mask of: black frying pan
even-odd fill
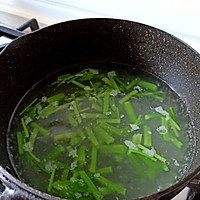
[[[15,187],[15,193],[10,195],[17,199],[33,199],[34,196],[43,199],[53,199],[54,197],[45,194],[31,188],[17,180],[10,164],[6,149],[6,134],[9,120],[16,105],[21,98],[28,89],[40,80],[49,74],[62,68],[72,65],[76,65],[101,62],[112,62],[134,66],[140,69],[151,73],[159,77],[171,86],[180,96],[187,106],[190,113],[190,117],[194,126],[194,132],[196,136],[196,150],[193,162],[188,174],[183,180],[167,189],[141,199],[170,199],[186,186],[188,185],[194,188],[198,185],[198,175],[200,171],[200,150],[199,152],[200,143],[199,139],[200,129],[200,55],[184,43],[171,35],[158,29],[141,24],[123,20],[105,19],[84,19],[60,23],[26,35],[12,42],[0,55],[0,111],[1,115],[0,122],[0,132],[1,136],[0,145],[0,182],[11,188]]]

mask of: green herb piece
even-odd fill
[[[176,123],[177,121],[176,120],[176,116],[174,110],[174,108],[173,107],[169,107],[169,115]]]
[[[62,155],[65,150],[65,149],[62,145],[58,145],[56,146],[55,146],[53,150],[48,154],[44,160],[45,160],[45,162],[53,161],[53,160],[57,159],[60,155]]]
[[[54,165],[52,170],[51,175],[50,177],[48,186],[47,190],[50,194],[52,187],[52,183],[53,183],[56,171],[56,166]]]
[[[23,133],[21,132],[17,132],[17,140],[18,148],[18,152],[21,156],[24,152],[23,147],[24,142]]]
[[[97,123],[105,123],[106,122],[107,123],[120,124],[120,119],[115,119],[110,118],[106,119],[99,119],[98,118]]]
[[[134,134],[132,138],[132,142],[136,145],[141,144],[142,138],[142,134]]]
[[[103,80],[102,81],[106,83],[107,84],[112,87],[112,84],[110,80],[106,77],[105,77],[101,79]]]
[[[146,174],[144,173],[144,169],[141,167],[142,165],[141,161],[137,155],[136,153],[136,155],[131,153],[129,155],[128,153],[129,160],[132,165],[137,172],[140,177],[140,178],[145,179],[146,179]]]
[[[53,139],[54,137],[54,142],[61,141],[65,141],[71,139],[71,138],[76,136],[78,134],[75,132],[68,132],[66,133],[65,133],[54,135]]]
[[[114,138],[107,133],[104,129],[98,126],[94,126],[93,128],[97,135],[101,138],[104,143],[109,144],[113,143],[114,142]]]
[[[100,183],[108,188],[109,188],[113,191],[119,193],[117,194],[125,195],[126,193],[126,189],[120,185],[113,182],[100,175],[101,176],[94,176],[94,179],[98,181]]]
[[[84,89],[85,87],[86,89],[86,85],[83,84],[75,80],[73,80],[70,82],[77,86]]]
[[[170,140],[177,148],[181,149],[183,145],[183,143],[176,138],[172,136],[171,135]]]
[[[77,106],[76,101],[72,101],[72,107],[73,105],[75,115],[79,124],[83,121],[82,120]]]
[[[136,119],[136,115],[132,105],[130,101],[128,101],[123,104],[124,106],[124,108],[127,114],[128,118],[130,122],[131,123],[135,123]]]
[[[51,115],[52,114],[53,114],[58,111],[69,107],[70,104],[68,103],[62,105],[58,105],[53,103],[51,104],[50,104],[44,108],[39,112],[38,111],[38,116],[44,119]]]
[[[91,160],[89,170],[91,173],[95,173],[96,171],[97,156],[97,147],[96,146],[92,146],[91,156]]]
[[[169,127],[168,121],[165,119],[167,118],[162,116],[161,119],[161,125],[163,130],[160,130],[161,134],[162,133],[164,141],[170,141],[171,136],[170,135],[168,131]]]
[[[127,85],[116,76],[114,76],[115,81],[120,84],[121,87],[125,89],[127,88]]]
[[[121,154],[125,155],[127,153],[127,149],[125,145],[117,144],[111,144],[109,145],[102,145],[99,147],[99,151],[102,153],[106,153],[117,154]]]
[[[144,144],[145,146],[150,147],[152,144],[152,135],[151,137],[152,131],[151,133],[150,127],[149,127],[145,125],[144,126],[144,131],[143,138]]]
[[[79,170],[79,173],[81,177],[84,181],[88,187],[90,192],[92,193],[93,197],[97,200],[101,200],[103,198],[101,194],[94,184],[85,171],[81,170],[80,172]]]
[[[26,151],[26,155],[27,153],[33,161],[34,160],[36,162],[40,162],[40,159],[33,154],[32,152]]]
[[[67,81],[73,78],[75,76],[70,74],[64,74],[66,75],[62,75],[58,77],[56,81],[55,81],[50,85],[57,85],[57,87],[58,87],[63,84]]]
[[[113,76],[109,76],[109,79],[111,83],[113,88],[119,92],[120,92],[120,89],[117,84]]]
[[[136,125],[140,125],[142,121],[142,115],[140,113],[136,119],[135,123]]]
[[[31,125],[31,127],[38,130],[38,132],[44,136],[49,136],[50,134],[50,132],[46,129],[44,128],[40,125],[35,122],[32,122]]]
[[[171,126],[174,133],[176,137],[177,137],[181,136],[179,134],[180,129],[181,130],[180,126],[171,118],[169,120],[170,127]]]
[[[98,119],[101,118],[99,119],[103,118],[107,118],[104,114],[100,113],[84,113],[80,114],[83,119]]]
[[[64,93],[59,93],[57,94],[52,96],[48,98],[47,97],[47,102],[50,104],[54,102],[58,101],[58,102],[62,100],[66,97]]]
[[[129,83],[126,88],[128,90],[137,84],[140,80],[140,78],[136,77],[138,78],[136,78]]]
[[[28,128],[25,123],[24,118],[21,118],[21,122],[24,132],[24,137],[27,138],[29,137],[29,133]]]
[[[144,157],[153,161],[157,161],[157,159],[152,156],[150,156],[151,155],[151,151],[148,149],[147,148],[143,149],[144,146],[140,146],[141,150],[144,150],[146,153],[145,153],[141,151],[132,149],[128,150],[128,155],[131,154],[136,154],[136,155]],[[147,152],[149,152],[149,154],[148,156]],[[139,148],[140,143],[138,146]]]
[[[68,113],[67,111],[67,117],[69,121],[69,123],[72,124],[70,125],[74,127],[78,126],[78,123],[74,117],[72,113]]]
[[[70,139],[70,145],[74,146],[79,144],[81,140],[81,138],[76,136],[71,138]]]
[[[136,95],[137,96],[144,96],[151,97],[160,101],[163,101],[165,99],[161,96],[158,96],[157,94],[159,91],[155,92],[141,92]]]
[[[164,116],[160,113],[156,112],[157,113],[146,114],[145,116],[145,120],[156,119],[162,119],[160,118]]]
[[[122,133],[122,131],[118,128],[109,124],[105,122],[101,123],[100,122],[100,127],[105,128],[103,129],[107,130],[113,134],[121,135]]]
[[[31,106],[35,104],[37,102],[38,98],[35,98],[29,105],[20,112],[19,116],[21,116],[25,113],[30,110]]]
[[[156,153],[155,152],[154,157],[164,163],[166,163],[167,160],[163,157]]]
[[[157,85],[154,84],[146,81],[140,80],[137,84],[142,87],[153,91],[157,91],[158,87],[157,89]]]
[[[91,142],[94,146],[98,146],[99,144],[96,137],[93,132],[90,126],[86,126],[85,129],[88,135]]]
[[[97,110],[95,111],[103,112],[103,110],[101,106],[102,105],[100,105],[97,103],[93,102],[92,105],[92,109]]]
[[[109,110],[109,95],[106,95],[102,98],[104,99],[103,108],[103,113],[106,114]]]
[[[37,138],[38,133],[38,129],[34,128],[32,132],[31,133],[29,140],[30,144],[33,146],[34,146],[36,138]]]
[[[80,146],[78,149],[78,156],[79,157],[75,158],[75,162],[76,160],[78,162],[78,166],[82,166],[81,167],[85,165],[86,163],[86,146]]]
[[[129,93],[119,100],[119,104],[122,104],[129,100],[132,96],[136,95],[138,92],[137,90],[133,90],[133,91]]]
[[[83,140],[85,140],[86,137],[83,131],[84,130],[78,129],[76,132],[77,135]]]
[[[67,180],[69,173],[69,168],[64,168],[64,169],[61,175],[61,181]]]
[[[97,170],[96,169],[96,173],[103,174],[109,174],[113,173],[113,171],[112,166],[108,166],[108,167],[101,168]]]

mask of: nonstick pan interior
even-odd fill
[[[40,30],[16,40],[9,45],[0,55],[0,64],[1,68],[0,75],[0,95],[1,93],[0,109],[3,116],[0,121],[0,130],[2,137],[0,144],[1,150],[1,166],[14,176],[6,151],[6,135],[8,123],[12,113],[15,107],[23,95],[37,82],[49,74],[66,66],[100,62],[108,62],[119,63],[132,66],[136,66],[138,69],[146,71],[157,76],[167,83],[176,91],[187,106],[193,124],[197,147],[191,168],[186,179],[163,192],[156,194],[156,198],[160,198],[178,188],[184,187],[197,172],[196,170],[200,164],[198,146],[199,148],[199,138],[200,122],[199,103],[200,95],[199,90],[200,86],[199,83],[200,77],[199,64],[200,58],[198,54],[185,44],[174,37],[157,29],[137,23],[122,20],[104,19],[87,19],[62,23]]]

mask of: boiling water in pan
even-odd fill
[[[45,118],[33,119],[37,124],[39,124],[50,132],[50,136],[37,135],[34,148],[27,145],[30,138],[25,139],[22,150],[30,152],[36,157],[48,173],[44,172],[36,166],[27,161],[27,157],[18,153],[18,146],[16,136],[17,132],[22,131],[19,113],[36,98],[45,100],[44,99],[59,93],[65,93],[68,103],[71,94],[78,94],[81,88],[71,83],[58,86],[51,86],[51,83],[56,80],[58,75],[54,75],[49,78],[45,79],[31,89],[23,98],[19,104],[14,114],[8,138],[8,150],[11,161],[16,173],[21,180],[31,186],[39,190],[58,196],[70,199],[101,199],[104,195],[103,199],[131,199],[140,197],[154,193],[164,189],[179,181],[186,175],[192,160],[194,149],[194,138],[188,112],[184,104],[177,94],[165,83],[156,77],[144,72],[134,70],[129,67],[115,64],[100,64],[86,66],[92,69],[98,69],[99,74],[102,74],[109,79],[108,73],[113,74],[113,69],[120,80],[127,85],[133,80],[138,77],[144,81],[150,82],[157,86],[158,90],[154,91],[157,97],[147,96],[138,96],[142,89],[137,83],[132,89],[116,94],[116,87],[112,91],[116,95],[110,95],[110,100],[114,97],[116,105],[120,111],[120,124],[109,124],[120,130],[127,130],[121,134],[114,134],[104,127],[103,128],[114,139],[107,143],[93,131],[96,135],[98,142],[96,163],[91,164],[93,159],[91,150],[94,145],[87,133],[86,127],[91,126],[94,131],[96,126],[101,126],[95,122],[100,119],[84,119],[85,113],[97,113],[101,112],[91,108],[91,101],[84,97],[80,100],[82,109],[80,116],[83,118],[81,123],[70,124],[65,113],[73,112],[72,106],[61,110]],[[145,115],[161,112],[166,120],[169,113],[169,107],[173,107],[176,116],[176,120],[181,129],[177,137],[172,127],[168,127],[171,135],[177,142],[167,141],[164,140],[163,127],[161,123],[161,118],[151,119],[145,119]],[[127,117],[127,112],[124,108],[124,103],[119,104],[120,100],[128,93],[133,90],[137,90],[138,94],[125,101],[129,101],[134,109],[136,116],[141,115],[141,119],[137,126]],[[87,190],[88,185],[84,179],[84,175],[80,176],[76,160],[77,155],[73,156],[73,151],[76,155],[82,145],[86,148],[85,154],[86,154],[84,166],[81,167],[81,171],[86,173],[94,185],[96,191]],[[56,136],[62,133],[73,132],[77,131],[77,127],[83,131],[85,138],[80,141],[69,139],[60,140],[59,137],[55,140]],[[84,187],[86,187],[85,191],[72,192],[74,194],[67,194],[65,189],[56,189],[56,183],[60,188],[64,184],[76,183],[80,180]],[[166,159],[164,163],[148,152],[137,147],[135,148],[132,137],[137,134],[142,135],[141,146],[147,148],[153,152],[155,148],[157,154]],[[59,145],[64,149],[61,155],[48,162],[45,159],[54,148]],[[124,147],[125,151],[125,156],[116,152],[112,153],[105,149],[111,145],[120,145]],[[147,146],[144,142],[144,126],[151,128],[148,132],[151,138],[151,144]],[[118,190],[111,188],[109,184],[103,183],[98,180],[99,176],[117,185]],[[61,168],[57,167],[54,176],[52,174],[54,163],[63,163]],[[66,165],[68,168],[68,175],[63,182],[63,172]],[[110,103],[108,112],[104,114],[109,118],[113,111]],[[107,173],[99,172],[98,169],[108,167]],[[101,97],[101,101],[103,108],[105,99]],[[50,177],[54,178],[50,187]],[[152,162],[148,156],[156,159]],[[91,170],[91,165],[95,165],[95,169]],[[94,195],[95,191],[102,196]],[[99,82],[101,80],[91,79],[93,81]],[[91,72],[97,75],[96,71],[89,71]],[[142,90],[148,93],[149,89]],[[136,154],[138,150],[142,155]],[[117,118],[114,115],[110,118]],[[78,66],[75,68],[77,73]],[[120,83],[116,81],[119,87]]]

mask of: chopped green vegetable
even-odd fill
[[[90,126],[86,126],[85,128],[87,133],[89,137],[89,139],[94,146],[98,146],[99,144],[97,139],[92,130]]]
[[[41,126],[35,122],[32,122],[31,125],[31,127],[38,130],[38,132],[44,136],[49,136],[50,134],[50,132],[46,129]]]
[[[54,165],[52,170],[50,178],[48,187],[47,191],[50,192],[51,192],[52,187],[52,183],[53,183],[56,171],[56,166]]]
[[[24,140],[22,132],[17,132],[17,137],[18,149],[18,153],[21,155],[24,153],[23,146],[24,141],[22,140]]]
[[[102,139],[104,143],[109,144],[113,143],[114,142],[114,138],[107,133],[104,129],[98,126],[94,126],[93,128],[96,133],[96,135],[100,136],[98,137]]]
[[[102,176],[98,176],[93,178],[95,178],[95,179],[103,185],[111,189],[111,191],[114,191],[122,195],[125,195],[126,191],[126,189],[120,185],[113,182],[109,180]]]
[[[113,171],[112,166],[110,166],[108,167],[101,168],[95,171],[98,173],[103,174],[108,174],[113,173]]]
[[[65,149],[62,145],[58,145],[56,146],[55,146],[53,150],[48,154],[44,160],[47,162],[52,161],[59,157],[61,155],[62,155],[65,150]]]
[[[153,91],[157,91],[158,87],[157,89],[157,85],[154,84],[146,81],[140,80],[137,84],[142,87],[145,88],[146,88]]]
[[[124,108],[127,114],[128,118],[130,122],[131,123],[135,123],[136,121],[136,115],[132,105],[130,101],[128,101],[123,104],[124,106]]]
[[[89,191],[91,192],[93,196],[96,200],[100,200],[102,199],[102,195],[101,194],[94,184],[85,171],[79,171],[79,173],[81,177],[87,185],[89,187]]]
[[[89,170],[91,173],[95,173],[96,171],[97,156],[97,147],[96,146],[92,146],[91,161],[90,165]]]
[[[29,132],[27,127],[23,118],[21,118],[21,123],[25,134],[24,135],[25,138],[28,138],[29,136]]]
[[[144,133],[143,137],[144,145],[148,147],[150,147],[152,144],[152,135],[151,137],[152,131],[151,133],[150,127],[149,127],[145,125],[144,128]]]
[[[132,96],[136,95],[138,92],[137,90],[133,90],[133,91],[129,93],[119,100],[119,104],[122,104],[129,100]]]

